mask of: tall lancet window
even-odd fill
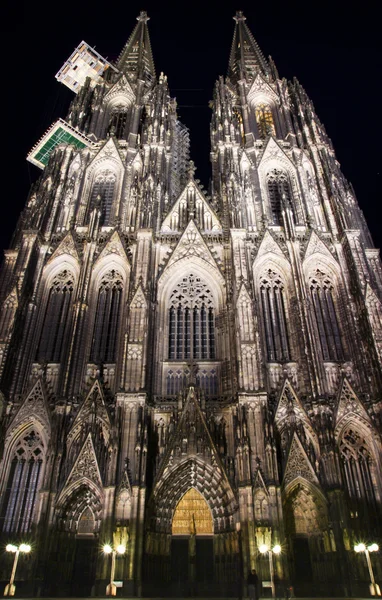
[[[39,487],[40,487],[44,454],[44,445],[39,434],[36,430],[31,430],[17,442],[10,462],[9,475],[1,509],[1,531],[9,533],[26,533],[30,530]]]
[[[182,279],[180,283],[174,288],[170,297],[169,308],[169,347],[168,354],[170,360],[209,359],[215,359],[215,320],[213,295],[208,285],[200,278],[191,273]]]
[[[113,203],[116,180],[116,176],[114,172],[109,170],[105,170],[97,176],[94,182],[91,194],[90,205],[91,209],[98,207],[101,212],[100,225],[111,225],[111,214]]]
[[[280,275],[269,269],[260,281],[260,291],[262,314],[265,331],[268,361],[284,362],[290,360],[290,354],[288,336],[286,312],[286,303],[284,285]]]
[[[275,129],[273,117],[271,108],[269,104],[261,103],[256,106],[255,111],[255,116],[259,134],[261,138],[265,138],[269,135],[275,136]]]
[[[121,318],[123,287],[123,279],[118,271],[112,270],[103,276],[98,292],[96,312],[90,360],[95,363],[111,363],[115,362],[118,336]]]
[[[354,501],[365,501],[370,504],[375,506],[379,498],[377,480],[377,472],[376,463],[366,439],[356,427],[349,425],[344,431],[340,443],[340,453],[344,470],[345,482],[349,496]]]
[[[67,270],[63,270],[54,278],[49,291],[45,312],[42,330],[37,351],[37,360],[40,362],[51,362],[58,363],[62,358],[66,333],[70,325],[71,308],[73,300],[74,280],[73,274]]]
[[[343,352],[340,333],[333,296],[334,292],[333,285],[329,277],[318,269],[317,269],[309,281],[311,297],[314,313],[322,351],[323,359],[327,361],[336,361],[343,360]]]
[[[114,107],[111,111],[109,124],[108,129],[109,132],[112,133],[119,139],[123,138],[124,136],[127,121],[128,111],[126,106],[121,105]]]
[[[267,176],[267,183],[269,200],[272,218],[274,225],[283,225],[282,214],[282,208],[288,206],[292,208],[290,186],[288,176],[285,172],[278,169],[273,169]]]

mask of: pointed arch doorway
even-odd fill
[[[213,587],[214,581],[213,521],[211,512],[207,502],[200,492],[191,487],[179,501],[175,509],[172,522],[171,565],[171,577],[173,586],[181,595],[204,596],[209,594]]]

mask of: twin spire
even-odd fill
[[[241,79],[252,80],[259,71],[266,75],[270,73],[269,65],[252,34],[245,22],[247,18],[239,10],[233,18],[236,23],[229,61],[228,76],[234,83]],[[117,61],[117,67],[122,72],[127,72],[130,78],[134,80],[140,79],[150,84],[156,77],[147,23],[149,18],[145,11],[141,11],[137,18],[138,22]]]
[[[130,78],[134,81],[138,79],[142,80],[150,84],[156,77],[147,23],[149,19],[145,11],[141,11],[137,19],[138,23],[135,27],[129,39],[123,49],[118,59],[117,64],[118,69],[122,72],[127,72]]]
[[[235,83],[241,79],[253,80],[257,73],[261,72],[265,75],[270,74],[270,69],[269,65],[252,34],[245,22],[246,18],[242,11],[238,11],[233,18],[236,22],[228,69],[228,77]]]

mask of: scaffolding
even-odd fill
[[[104,58],[93,48],[83,41],[82,41],[56,75],[56,79],[67,86],[68,88],[77,93],[85,81],[86,77],[90,77],[93,86],[101,80],[102,76],[106,69],[110,68],[117,72],[119,71]]]
[[[28,155],[27,160],[39,168],[44,169],[48,162],[50,155],[57,146],[61,144],[70,144],[80,149],[90,146],[94,144],[89,138],[82,134],[62,119],[60,119],[53,124],[32,149]]]

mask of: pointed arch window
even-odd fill
[[[182,279],[180,283],[175,287],[170,297],[169,318],[169,349],[168,354],[170,360],[207,359],[215,359],[215,321],[213,295],[208,285],[200,278],[191,274]]]
[[[264,139],[269,135],[276,136],[272,111],[270,105],[265,103],[259,103],[255,108],[255,116],[258,129],[260,137]]]
[[[290,354],[287,325],[286,310],[286,303],[284,285],[280,276],[275,272],[269,269],[260,281],[260,291],[262,314],[265,331],[268,361],[273,362],[285,362],[290,360]]]
[[[332,282],[326,274],[317,269],[314,274],[310,277],[310,291],[314,314],[320,341],[323,358],[326,361],[338,361],[343,360],[343,351],[340,332],[336,312],[335,304],[333,296],[334,290]]]
[[[112,270],[103,276],[98,292],[96,312],[90,360],[95,363],[111,363],[115,362],[119,328],[121,316],[123,285],[123,279],[120,273],[116,270]]]
[[[57,363],[61,361],[63,352],[66,333],[70,325],[70,318],[73,299],[74,283],[74,276],[69,270],[63,270],[54,278],[50,288],[44,316],[43,326],[37,350],[37,360],[40,362],[53,362]]]
[[[95,207],[99,207],[101,212],[100,225],[110,225],[111,219],[111,213],[113,204],[116,181],[116,176],[114,172],[107,170],[97,175],[97,176],[94,182],[91,194],[90,205],[92,209]]]
[[[282,208],[288,206],[292,207],[290,185],[288,176],[284,171],[277,169],[273,169],[267,176],[267,184],[269,201],[273,223],[275,225],[283,225],[282,212]]]
[[[346,487],[350,498],[355,501],[365,501],[370,504],[375,506],[379,498],[377,480],[377,468],[369,446],[364,436],[353,426],[349,425],[344,431],[340,443],[340,452],[344,473]]]
[[[37,493],[40,486],[44,453],[44,445],[40,436],[36,430],[31,430],[20,439],[16,444],[10,464],[8,479],[1,511],[1,528],[3,532],[11,533],[25,533],[30,531],[31,524],[37,497]]]
[[[109,123],[108,130],[109,133],[114,133],[117,139],[120,139],[124,137],[125,130],[127,122],[128,112],[128,106],[120,105],[115,107],[111,110]]]

